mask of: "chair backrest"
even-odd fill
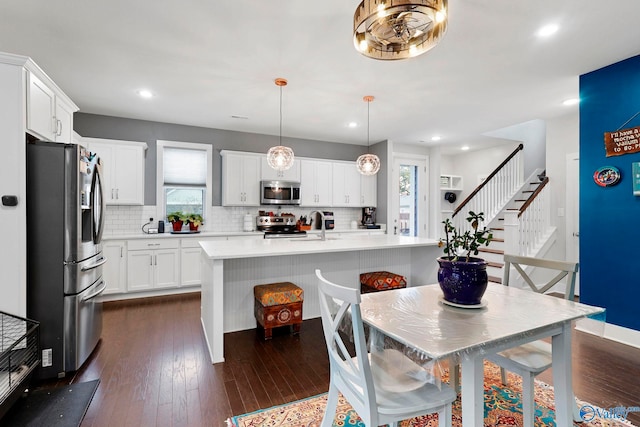
[[[575,290],[576,273],[578,272],[579,264],[575,262],[560,261],[547,259],[528,257],[504,254],[504,269],[503,284],[508,286],[510,278],[510,268],[512,264],[515,269],[532,290],[538,293],[544,293],[550,289],[566,276],[566,282],[564,298],[570,300],[574,300]],[[545,283],[537,285],[525,271],[526,266],[558,271],[557,275]]]
[[[324,278],[320,270],[316,269],[320,302],[320,309],[324,333],[330,360],[331,380],[362,418],[366,418],[365,414],[369,414],[369,420],[376,425],[378,411],[374,384],[369,361],[360,308],[361,295],[358,289],[350,288],[333,283]],[[355,349],[355,362],[340,334],[341,330],[346,336],[351,335]]]

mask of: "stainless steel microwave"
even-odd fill
[[[261,204],[266,205],[300,205],[300,182],[284,181],[261,181]]]

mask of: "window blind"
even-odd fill
[[[203,150],[186,149],[180,148],[165,147],[163,153],[163,167],[164,185],[199,186],[206,186],[207,160],[207,152]]]

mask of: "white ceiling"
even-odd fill
[[[358,54],[352,44],[352,19],[358,0],[327,0],[315,3],[299,0],[203,0],[17,1],[1,0],[0,50],[32,57],[77,104],[83,112],[273,135],[279,133],[279,89],[272,80],[280,76],[290,81],[283,91],[283,136],[367,145],[365,96],[376,96],[371,106],[371,143],[387,139],[401,143],[419,144],[437,134],[449,148],[491,143],[484,133],[535,119],[551,119],[579,108],[562,106],[562,100],[578,96],[578,76],[640,53],[640,1],[636,0],[449,0],[449,29],[442,42],[424,55],[401,61],[377,61]],[[557,23],[561,29],[550,39],[538,39],[535,30],[548,23]],[[146,87],[157,95],[151,100],[140,99],[135,91]],[[354,120],[361,126],[352,130],[345,125]],[[233,119],[235,114],[249,119]]]

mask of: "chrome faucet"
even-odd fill
[[[320,215],[321,227],[321,240],[324,241],[326,240],[326,234],[325,219],[324,214],[322,211],[318,211],[314,210],[309,214],[310,218],[314,219],[313,218],[313,213],[317,213]]]

